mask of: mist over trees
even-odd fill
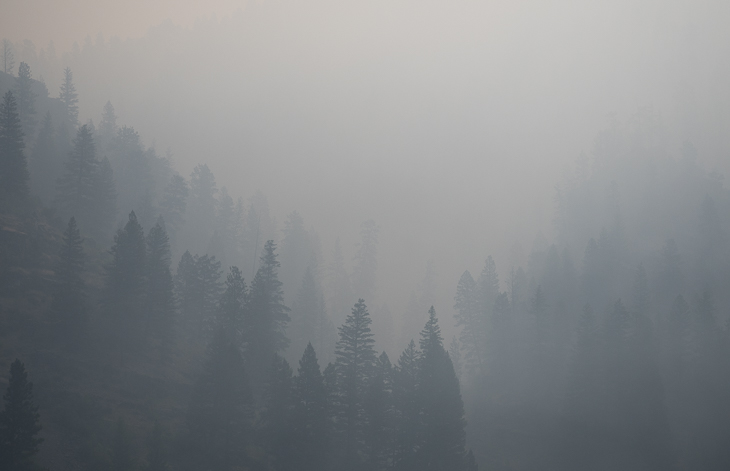
[[[727,143],[715,132],[726,123],[727,94],[717,94],[714,115],[698,104],[728,70],[719,64],[707,89],[691,91],[706,78],[709,53],[694,58],[698,79],[683,69],[676,115],[644,105],[610,118],[585,137],[587,125],[539,130],[529,118],[513,132],[478,121],[484,97],[450,92],[426,102],[435,110],[396,109],[420,100],[444,75],[433,74],[404,42],[377,67],[344,27],[339,36],[344,53],[330,44],[320,54],[346,58],[323,84],[305,67],[268,85],[273,70],[286,69],[288,49],[299,37],[303,64],[320,42],[298,24],[262,32],[278,15],[270,2],[242,16],[201,22],[187,30],[168,23],[154,28],[139,40],[98,39],[59,57],[52,44],[36,51],[33,43],[4,40],[0,52],[0,337],[0,470],[345,470],[362,471],[591,470],[730,470],[730,192],[716,164],[726,158]],[[501,158],[570,137],[585,147],[539,175],[509,173]],[[193,65],[177,56],[182,46],[194,57],[208,41],[247,39],[236,52],[211,51],[212,58],[226,58],[204,97],[185,86],[211,71],[208,55]],[[138,57],[141,72],[166,53],[170,58],[136,95],[105,73],[128,77],[124,62]],[[495,148],[470,146],[500,132],[515,146],[503,157]],[[398,89],[366,88],[361,79],[388,84],[410,83],[409,96],[395,98]],[[538,92],[525,91],[519,100],[507,91],[517,110],[500,116],[509,123]],[[475,51],[448,54],[449,74],[462,74],[461,61]],[[266,58],[254,54],[252,37],[273,48]],[[370,26],[373,5],[352,9]],[[464,18],[445,15],[445,25],[474,26]],[[313,10],[293,4],[287,13],[317,16]],[[240,63],[250,81],[242,81],[229,63]],[[427,21],[435,6],[426,5],[415,15]],[[180,60],[192,69],[176,82]],[[540,112],[562,116],[560,104]],[[400,152],[412,159],[406,163],[391,158]],[[367,72],[393,70],[392,78]],[[410,59],[408,73],[395,64]],[[420,69],[424,81],[407,80]],[[582,71],[589,78],[604,68]]]

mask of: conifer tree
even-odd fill
[[[420,470],[462,470],[465,465],[465,428],[466,424],[459,384],[450,359],[444,347],[434,308],[429,309],[429,319],[421,333],[421,355],[419,359],[419,382],[417,399],[421,408],[421,428],[420,441],[415,458]]]
[[[29,177],[24,149],[24,138],[15,95],[11,91],[6,92],[0,105],[0,203],[16,203],[24,201],[27,197]]]
[[[140,338],[143,327],[143,303],[146,290],[147,273],[146,268],[146,243],[143,230],[137,220],[135,213],[131,211],[127,224],[118,231],[114,239],[114,244],[110,250],[112,261],[110,265],[106,267],[106,283],[103,301],[103,306],[112,320],[118,340],[121,353],[125,351],[133,337]]]
[[[33,383],[28,381],[24,364],[17,359],[11,365],[8,386],[3,396],[4,404],[4,409],[0,414],[0,468],[9,471],[23,471],[35,469],[33,460],[43,439],[37,436],[41,429],[39,410],[33,400]]]
[[[327,451],[331,436],[328,418],[327,390],[324,378],[320,370],[315,351],[309,342],[299,363],[299,367],[293,385],[293,409],[291,425],[293,433],[293,445],[292,450],[293,460],[301,471],[317,471],[325,469]]]
[[[203,372],[195,386],[187,417],[188,436],[181,454],[183,469],[193,470],[208,469],[227,471],[240,468],[249,464],[245,449],[251,438],[252,399],[239,346],[224,329],[220,328],[215,333],[209,346]]]
[[[149,232],[147,238],[146,277],[147,281],[146,286],[145,302],[148,312],[147,317],[148,329],[157,337],[167,342],[171,340],[175,309],[172,277],[170,269],[170,253],[169,240],[166,233],[164,221],[160,215],[155,226]]]
[[[64,70],[64,77],[60,89],[59,97],[64,107],[68,121],[74,127],[78,125],[78,95],[76,91],[76,88],[73,82],[73,74],[70,68],[66,67]]]
[[[276,253],[276,244],[270,239],[265,246],[264,253],[261,258],[261,264],[251,285],[250,306],[245,326],[247,363],[250,367],[254,392],[265,380],[264,376],[268,363],[267,358],[272,358],[274,354],[283,350],[288,346],[288,340],[284,334],[286,326],[290,319],[288,314],[289,308],[283,304],[283,293],[282,284],[278,278],[278,272],[279,264]]]
[[[340,448],[342,463],[352,469],[362,466],[363,462],[364,443],[363,443],[366,421],[364,403],[369,381],[372,376],[376,357],[373,347],[374,341],[370,326],[372,321],[363,299],[359,299],[344,323],[339,329],[339,339],[336,346],[336,362],[338,397],[339,401],[337,415],[338,434],[341,441]]]
[[[85,299],[85,283],[82,277],[84,265],[83,241],[75,221],[72,216],[63,235],[63,243],[59,255],[59,260],[54,274],[55,286],[55,292],[51,307],[51,313],[53,320],[59,324],[60,337],[69,340],[72,345],[76,344],[83,335],[87,318]]]
[[[20,62],[18,73],[18,77],[16,81],[16,89],[18,109],[24,134],[29,141],[33,140],[36,122],[35,117],[35,94],[32,90],[33,81],[29,65],[24,62]]]
[[[208,339],[213,331],[216,308],[221,289],[220,279],[221,275],[221,263],[214,258],[207,255],[201,256],[192,256],[187,250],[183,255],[178,265],[175,280],[176,293],[181,313],[181,320],[188,331],[189,336],[196,340]]]

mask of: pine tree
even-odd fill
[[[363,438],[366,421],[364,407],[364,403],[369,380],[372,376],[376,357],[373,347],[374,341],[370,326],[371,320],[366,306],[363,299],[359,299],[344,323],[339,329],[339,339],[336,346],[336,364],[339,401],[337,415],[337,424],[341,442],[340,453],[342,454],[341,463],[351,469],[356,469],[363,464]]]
[[[269,453],[272,469],[283,471],[298,469],[298,464],[294,459],[291,450],[293,442],[293,432],[291,428],[291,423],[293,407],[292,394],[292,370],[287,361],[275,353],[264,392],[264,408],[262,412],[261,432],[265,448]]]
[[[98,228],[97,231],[99,235],[105,239],[111,231],[112,227],[116,220],[117,210],[117,197],[116,186],[110,161],[106,156],[99,162],[99,176],[97,182],[95,197],[96,198],[95,213]]]
[[[223,329],[217,329],[209,346],[203,373],[196,384],[188,411],[187,418],[188,436],[181,454],[183,469],[195,470],[208,469],[223,471],[233,470],[247,465],[248,459],[245,449],[251,438],[252,399],[244,367],[244,363],[239,347]]]
[[[252,384],[255,393],[263,381],[268,361],[274,354],[283,350],[288,346],[288,340],[284,334],[286,326],[289,321],[288,309],[283,303],[283,295],[282,284],[278,278],[279,263],[275,252],[276,244],[270,239],[265,246],[264,253],[261,258],[261,264],[251,285],[250,306],[245,326],[247,350],[247,363],[250,367],[252,378]]]
[[[175,278],[175,287],[181,315],[181,320],[189,337],[195,340],[207,340],[213,331],[216,307],[221,289],[220,279],[221,275],[221,264],[214,258],[207,255],[201,256],[192,256],[187,250],[179,262]]]
[[[59,97],[65,109],[67,119],[72,126],[78,126],[78,95],[76,91],[76,88],[73,82],[73,74],[70,68],[66,67],[64,70],[64,77],[60,89]]]
[[[215,228],[218,201],[216,197],[218,191],[214,175],[206,165],[197,165],[190,176],[190,196],[187,202],[187,209],[186,216],[188,223],[186,233],[186,246],[201,249],[206,249]]]
[[[18,77],[16,81],[16,89],[18,110],[21,121],[24,134],[27,140],[33,141],[36,121],[35,118],[35,100],[36,96],[32,89],[33,82],[30,68],[26,62],[20,62],[18,73]]]
[[[339,238],[336,238],[332,264],[329,268],[329,304],[331,311],[332,319],[335,325],[340,325],[346,317],[350,306],[354,299],[350,277],[345,267]]]
[[[293,402],[294,406],[291,424],[293,435],[293,445],[292,449],[293,461],[298,464],[298,469],[302,471],[317,471],[325,469],[327,452],[330,438],[330,430],[328,418],[327,392],[324,377],[321,373],[314,348],[309,342],[299,363],[299,367],[293,385]]]
[[[149,232],[147,238],[146,277],[147,281],[146,285],[145,302],[148,312],[147,327],[154,335],[168,344],[171,340],[175,311],[172,276],[170,269],[170,253],[169,240],[166,233],[164,220],[160,216],[155,226]]]
[[[87,313],[85,301],[85,283],[82,277],[84,265],[83,241],[75,221],[72,216],[63,235],[63,244],[60,251],[58,264],[54,274],[55,286],[55,292],[51,307],[51,315],[53,319],[59,326],[59,337],[69,341],[69,345],[76,345],[83,336],[87,320]]]
[[[466,424],[459,384],[454,371],[452,363],[444,347],[434,308],[429,309],[429,319],[421,333],[421,355],[419,359],[419,387],[417,397],[421,411],[421,437],[415,458],[420,470],[463,470],[466,455],[465,444],[465,428]]]
[[[3,396],[4,404],[4,409],[0,414],[0,468],[9,471],[23,471],[35,469],[33,460],[43,439],[37,436],[41,429],[40,418],[37,407],[33,400],[33,383],[28,381],[24,364],[17,359],[11,364],[7,390]]]
[[[103,301],[103,306],[112,320],[121,352],[128,350],[130,341],[134,338],[140,339],[143,328],[144,298],[146,290],[146,243],[143,230],[137,220],[135,213],[131,212],[127,223],[124,228],[119,230],[114,239],[114,244],[111,249],[112,261],[110,265],[106,267],[106,283]]]
[[[0,105],[0,202],[13,204],[25,201],[28,195],[28,188],[29,176],[26,159],[24,153],[24,136],[14,94],[10,91],[6,92]]]

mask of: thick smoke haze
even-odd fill
[[[239,9],[222,1],[206,12],[201,5],[172,2],[9,3],[4,20],[15,41],[38,38],[36,48],[44,48],[51,30],[64,42],[78,41],[71,51],[57,50],[57,62],[73,69],[80,93],[80,121],[99,120],[104,103],[111,100],[122,123],[133,125],[160,153],[169,148],[183,176],[201,161],[209,165],[220,183],[235,196],[248,196],[263,189],[279,218],[296,208],[330,248],[338,235],[350,251],[362,220],[373,218],[382,226],[380,294],[399,310],[405,302],[388,288],[404,282],[412,287],[424,274],[426,261],[433,258],[439,278],[450,286],[476,253],[495,256],[500,268],[515,264],[503,250],[517,242],[528,252],[537,233],[551,235],[554,188],[562,173],[583,152],[591,156],[594,136],[614,119],[625,122],[644,107],[653,109],[676,151],[684,140],[691,139],[710,166],[728,170],[727,106],[728,44],[724,23],[730,7],[724,2],[330,2],[321,0],[308,2],[250,2]],[[59,65],[48,71],[31,63],[36,76],[43,76],[52,96],[60,85]],[[448,309],[452,295],[444,290],[439,303]],[[60,26],[50,30],[42,25],[48,20]]]
[[[61,453],[67,423],[42,387],[54,383],[50,357],[58,350],[63,361],[106,362],[131,376],[101,379],[89,366],[77,393],[98,408],[78,430],[106,431],[98,443],[88,439],[65,469],[105,468],[116,452],[92,452],[126,436],[121,418],[130,419],[132,453],[143,462],[140,430],[157,421],[178,435],[164,439],[184,449],[209,418],[204,388],[211,358],[247,375],[228,380],[245,405],[228,402],[267,444],[218,465],[193,451],[172,465],[287,469],[274,443],[281,429],[270,382],[295,391],[306,369],[327,387],[332,436],[354,434],[365,449],[334,451],[328,469],[369,457],[358,471],[397,466],[362,429],[342,431],[341,407],[345,326],[373,314],[373,347],[390,359],[365,351],[370,369],[352,382],[389,384],[397,413],[398,375],[407,370],[410,338],[413,371],[432,371],[452,399],[460,467],[471,447],[482,469],[549,469],[692,469],[720,469],[730,458],[708,444],[730,437],[730,408],[722,398],[730,389],[730,375],[713,382],[714,372],[726,370],[730,341],[730,219],[730,198],[723,177],[730,172],[730,2],[719,0],[514,1],[438,0],[92,1],[4,0],[0,5],[0,92],[18,94],[17,105],[5,94],[0,111],[0,184],[27,188],[0,190],[0,341],[9,338],[7,352],[36,352],[27,363],[40,370],[40,403],[50,410],[48,443],[39,456],[44,464]],[[77,277],[78,300],[59,295],[63,261],[76,253],[86,264]],[[73,311],[78,301],[79,350],[61,345],[54,316]],[[133,240],[138,242],[138,286],[116,272]],[[138,406],[146,379],[160,404]],[[112,394],[126,395],[139,409],[108,406]],[[23,143],[29,178],[7,163],[21,154]],[[360,403],[362,423],[377,423],[377,413]],[[8,389],[23,372],[23,363],[12,363]],[[247,331],[240,326],[265,310],[266,319]],[[85,157],[93,168],[85,178],[74,173]],[[585,439],[585,456],[562,448]],[[73,195],[74,176],[89,187]],[[304,312],[316,312],[316,321],[304,321]]]

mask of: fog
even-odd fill
[[[728,457],[715,449],[693,446],[701,435],[710,441],[728,438],[730,431],[712,413],[683,406],[683,401],[723,396],[728,377],[706,387],[673,362],[684,354],[710,377],[728,352],[729,195],[721,176],[730,172],[730,3],[721,1],[352,1],[142,2],[10,0],[0,5],[0,36],[4,37],[0,90],[18,93],[30,192],[21,198],[8,189],[2,209],[3,234],[2,322],[8,347],[0,357],[3,370],[16,356],[38,370],[37,392],[48,440],[38,456],[45,467],[58,455],[66,419],[46,418],[50,360],[36,351],[59,351],[63,361],[98,357],[120,371],[161,382],[148,411],[112,404],[111,396],[125,390],[135,405],[145,396],[133,379],[115,378],[105,393],[88,371],[83,393],[97,410],[84,426],[107,437],[81,450],[114,448],[124,420],[136,465],[144,467],[144,439],[153,422],[163,423],[168,447],[180,456],[205,409],[197,385],[224,328],[238,332],[250,401],[252,433],[270,438],[225,464],[192,454],[190,463],[215,469],[292,469],[272,437],[284,426],[272,418],[268,354],[280,353],[295,371],[303,349],[311,341],[321,367],[343,361],[338,337],[356,300],[363,297],[373,319],[374,349],[386,352],[394,366],[411,338],[423,352],[449,350],[454,375],[467,426],[462,454],[471,449],[481,469],[609,469],[723,469]],[[84,242],[85,337],[79,351],[59,345],[58,322],[58,286],[70,216],[74,216]],[[170,245],[160,251],[167,265],[132,289],[113,284],[124,240],[136,231],[147,235],[147,256],[154,258],[156,218]],[[439,456],[389,459],[353,430],[332,429],[363,445],[336,456],[326,465],[374,470],[383,468],[474,469]],[[580,355],[594,329],[604,331],[626,317],[627,357],[611,349],[611,338],[584,371],[608,371],[596,385],[582,387]],[[581,394],[600,390],[606,404],[587,436],[618,452],[597,447],[571,458],[563,440],[580,442]],[[73,156],[82,156],[87,141],[103,192],[72,199]],[[712,316],[713,333],[698,327],[678,354],[669,311]],[[237,302],[242,313],[269,306],[274,334],[258,338],[225,312]],[[169,272],[171,335],[155,324],[156,309],[150,289]],[[621,412],[650,409],[640,426],[600,422],[613,412],[612,391],[629,404]],[[284,285],[258,306],[254,285],[264,266]],[[211,292],[189,301],[185,265],[209,282]],[[118,466],[113,458],[68,458],[64,469]],[[442,333],[418,340],[433,304]],[[611,437],[622,427],[643,429],[629,446]],[[611,376],[618,357],[640,366],[623,376]],[[79,99],[77,118],[63,95],[72,82]],[[281,268],[261,257],[273,239]],[[187,181],[189,196],[172,188],[175,174]],[[126,323],[112,319],[124,312],[148,313]],[[226,277],[233,266],[240,268],[245,285]],[[316,304],[317,323],[297,316]],[[473,276],[474,294],[466,295],[465,269]],[[726,401],[717,399],[718,417],[728,418]],[[717,338],[717,349],[700,354],[701,346]],[[613,391],[612,380],[641,392]],[[182,384],[171,400],[160,390]],[[173,469],[184,469],[184,459],[168,459]],[[217,194],[205,186],[207,175],[215,179]],[[661,387],[641,382],[655,374]],[[21,62],[33,76],[21,81]],[[33,95],[32,114],[21,98]],[[651,355],[635,346],[645,340]],[[359,379],[375,382],[372,371]],[[684,387],[695,380],[699,392]]]

